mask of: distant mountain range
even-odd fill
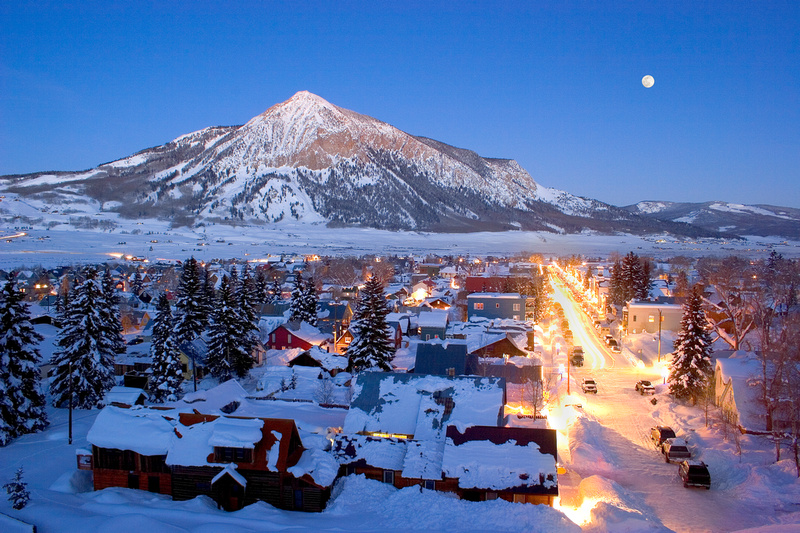
[[[713,231],[754,236],[779,236],[794,240],[800,240],[800,209],[767,205],[747,205],[722,202],[686,203],[645,201],[623,208],[633,213],[656,219],[687,223]]]
[[[602,233],[627,232],[635,234],[669,233],[696,238],[741,234],[798,236],[798,209],[726,205],[722,204],[671,204],[663,202],[646,202],[622,208],[539,185],[514,160],[489,158],[424,137],[413,136],[376,119],[338,107],[304,90],[241,126],[213,127],[179,137],[168,143],[83,172],[48,172],[0,177],[0,192],[12,193],[42,213],[76,214],[113,213],[128,219],[160,218],[170,220],[173,226],[197,226],[212,223],[278,223],[288,220],[337,226],[356,226],[395,230],[470,231],[536,230],[563,233],[590,231]],[[12,201],[0,203],[0,220],[47,221],[34,213],[20,214]]]

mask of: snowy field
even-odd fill
[[[645,254],[657,257],[743,254],[752,257],[764,257],[773,249],[787,257],[800,257],[800,243],[776,238],[755,237],[740,241],[678,241],[667,236],[600,235],[588,234],[565,235],[540,232],[496,232],[441,234],[416,232],[396,232],[356,228],[328,228],[322,225],[285,223],[259,226],[240,226],[214,225],[192,230],[187,228],[169,229],[165,223],[157,221],[128,222],[113,231],[76,230],[62,224],[52,229],[0,226],[0,269],[39,265],[50,267],[86,263],[99,263],[115,257],[132,256],[152,262],[183,260],[191,256],[203,261],[234,258],[254,260],[282,254],[313,254],[339,256],[370,254],[390,255],[427,254],[473,256],[505,256],[523,252],[540,253],[546,257],[577,254],[589,257],[607,256],[612,252]]]

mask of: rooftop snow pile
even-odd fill
[[[142,409],[127,409],[110,406],[101,410],[87,435],[88,442],[100,448],[128,450],[147,456],[166,454],[173,440],[176,421],[167,420],[164,416],[169,416],[169,411]]]

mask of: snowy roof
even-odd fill
[[[290,474],[297,478],[300,478],[306,475],[310,476],[316,484],[324,487],[331,486],[337,477],[339,464],[330,453],[319,449],[305,450],[297,464],[287,469]]]
[[[263,420],[255,418],[232,418],[222,417],[214,421],[213,429],[209,437],[208,444],[213,447],[254,448],[256,443],[260,441],[262,437]]]
[[[175,416],[175,412],[147,409],[128,409],[109,406],[101,410],[87,435],[87,441],[97,447],[110,449],[131,450],[142,455],[165,455],[169,448],[174,434],[173,430],[176,424],[176,420],[167,420],[167,416]]]
[[[288,322],[282,326],[287,328],[291,334],[314,345],[318,345],[328,340],[333,339],[331,335],[323,333],[317,328],[304,321],[297,323],[292,323]]]
[[[241,487],[246,487],[247,483],[246,479],[240,474],[236,471],[237,465],[234,463],[227,463],[224,468],[213,477],[211,481],[211,485],[213,485],[218,481],[225,475],[230,475]]]
[[[326,370],[342,370],[347,368],[348,364],[348,358],[337,354],[328,352],[319,348],[318,346],[315,346],[310,349],[299,354],[290,361],[290,364],[299,357],[305,355],[320,363],[321,367]]]
[[[429,312],[421,312],[418,317],[418,326],[421,328],[425,327],[432,328],[446,328],[448,321],[448,313],[443,311],[431,311]]]
[[[556,435],[554,430],[523,428],[486,428],[474,427],[462,433],[452,427],[447,430],[447,438],[442,465],[442,469],[446,477],[458,478],[459,487],[499,490],[527,488],[529,492],[540,492],[557,494],[556,455],[555,447]]]
[[[167,405],[183,411],[187,410],[187,408],[209,414],[218,414],[222,408],[232,403],[237,401],[241,402],[248,394],[234,378],[222,383],[215,387],[207,390],[201,390],[186,394],[180,401],[169,403]]]
[[[402,470],[406,451],[409,441],[401,438],[385,438],[354,434],[338,434],[334,439],[332,452],[339,464],[356,464],[394,470]]]
[[[467,299],[478,299],[476,298],[485,299],[520,299],[523,297],[518,293],[512,293],[482,292],[480,293],[474,293],[467,295]]]
[[[421,435],[449,424],[454,424],[461,428],[477,425],[499,425],[502,420],[505,395],[505,380],[501,378],[481,377],[453,377],[411,374],[375,373],[362,373],[356,378],[355,393],[343,427],[345,433],[375,432],[408,435]]]
[[[107,405],[114,403],[133,405],[143,396],[145,399],[149,398],[148,394],[143,390],[144,389],[120,386],[114,386],[105,394],[103,402]]]

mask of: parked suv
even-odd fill
[[[685,460],[680,462],[678,473],[685,487],[705,487],[708,491],[711,482],[710,475],[707,466],[704,462],[688,460]]]
[[[677,438],[667,438],[662,445],[662,453],[664,454],[666,462],[673,462],[691,458],[691,453],[688,448],[688,444],[683,439]]]
[[[621,349],[617,341],[617,340],[613,339],[613,338],[608,340],[608,345],[611,352],[616,353],[621,353]]]
[[[636,383],[635,388],[636,391],[643,395],[646,394],[655,394],[655,389],[651,382],[647,380],[641,380]]]
[[[584,393],[592,393],[596,394],[598,392],[596,383],[593,378],[584,378],[582,382],[582,389]]]
[[[662,445],[666,439],[671,438],[675,438],[676,435],[672,428],[667,426],[657,426],[652,428],[651,429],[651,438],[655,444],[656,448],[661,449]]]

